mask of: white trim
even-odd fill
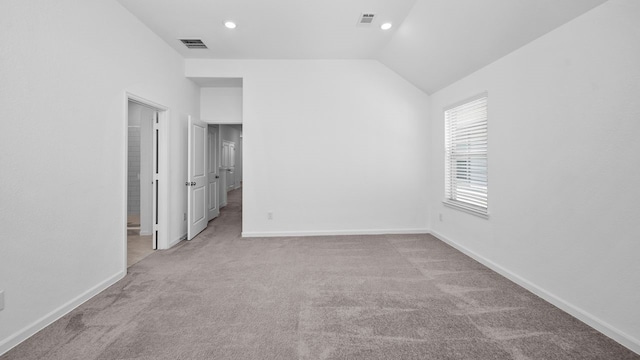
[[[180,242],[187,239],[187,235],[185,232],[185,234],[178,238],[174,240],[169,243],[166,249],[168,249],[174,246]]]
[[[458,101],[443,108],[443,112],[445,112],[452,109],[470,102],[478,100],[488,96],[488,91],[484,91],[480,93],[462,100]]]
[[[169,110],[168,108],[162,105],[149,100],[129,92],[125,92],[127,99],[137,103],[144,106],[151,107],[159,111],[165,111]]]
[[[425,228],[417,228],[415,229],[370,229],[366,230],[362,229],[354,230],[331,230],[309,231],[285,231],[263,232],[242,232],[241,237],[292,237],[315,236],[328,236],[351,235],[379,235],[402,234],[430,234],[429,230]]]
[[[202,119],[202,121],[208,124],[213,125],[243,125],[243,122],[241,121],[230,122],[228,121],[220,120]]]
[[[159,127],[160,135],[158,152],[160,157],[159,162],[159,191],[158,202],[160,202],[158,215],[159,219],[158,229],[159,235],[157,241],[158,249],[169,249],[170,219],[171,196],[170,191],[170,177],[171,171],[169,158],[170,150],[170,145],[169,122],[171,118],[171,111],[167,108],[163,111],[159,111]],[[165,200],[163,203],[159,201]]]
[[[431,230],[430,234],[448,244],[494,271],[510,280],[574,317],[588,325],[634,352],[640,354],[640,340],[616,328],[605,321],[574,305],[505,268],[446,237]]]
[[[453,200],[443,200],[442,202],[445,206],[473,215],[486,219],[489,219],[489,214],[486,209],[475,209],[473,205],[467,205],[461,202],[457,202]]]
[[[5,353],[46,327],[72,311],[93,297],[125,277],[126,272],[121,271],[107,279],[47,314],[0,342],[0,355]]]

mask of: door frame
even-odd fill
[[[123,116],[124,122],[124,154],[123,203],[122,234],[123,238],[122,242],[123,246],[123,265],[125,273],[127,272],[127,208],[128,186],[128,126],[129,122],[128,115],[128,105],[130,101],[147,107],[156,111],[158,115],[158,126],[157,152],[158,177],[157,196],[154,196],[154,204],[166,204],[161,206],[157,206],[157,210],[153,209],[152,219],[157,220],[157,225],[156,229],[158,233],[156,240],[157,249],[164,249],[168,248],[169,222],[169,206],[167,205],[169,201],[169,175],[170,171],[169,167],[168,134],[168,123],[170,116],[170,108],[129,92],[125,92],[123,108],[124,112]]]

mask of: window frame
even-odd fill
[[[489,156],[488,145],[489,141],[488,126],[488,92],[484,92],[455,103],[443,109],[444,125],[444,197],[443,204],[450,207],[487,219],[489,215],[489,191],[488,180]],[[462,143],[460,139],[456,140],[451,133],[456,124],[452,124],[453,118],[464,111],[462,108],[479,100],[484,100],[484,104],[479,105],[482,112],[478,119],[471,120],[471,124],[467,124],[467,128],[475,127],[484,128],[484,133],[479,136],[466,134],[467,144]],[[470,146],[474,147],[475,152],[456,151],[454,145]],[[470,195],[464,196],[460,199],[455,194],[466,191]],[[466,163],[461,166],[454,166],[454,160],[459,165],[461,161]],[[455,110],[458,112],[450,116],[450,112]],[[462,169],[462,175],[454,169]],[[471,146],[468,136],[473,137]],[[458,158],[458,162],[451,158]],[[477,111],[478,107],[472,109]],[[454,182],[456,178],[460,180]],[[466,196],[468,200],[464,201]]]

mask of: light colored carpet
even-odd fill
[[[640,359],[637,355],[431,236],[423,235],[312,237],[306,238],[240,238],[240,191],[229,193],[229,204],[200,236],[166,251],[158,251],[131,267],[127,277],[6,354],[2,359],[100,360],[119,359],[516,359]]]

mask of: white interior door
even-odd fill
[[[208,137],[208,209],[208,220],[212,220],[219,215],[219,206],[220,202],[219,197],[219,185],[220,179],[218,157],[218,126],[209,126],[208,129],[209,134]]]
[[[235,143],[232,143],[230,147],[230,180],[231,184],[230,185],[229,190],[234,190],[236,187],[236,181],[235,162],[236,156],[235,147]]]
[[[223,146],[223,167],[226,173],[225,181],[226,185],[226,191],[234,190],[235,186],[235,143],[230,141],[224,141]]]
[[[188,228],[187,240],[190,240],[207,227],[208,222],[207,199],[207,187],[208,183],[207,172],[207,147],[208,127],[206,123],[193,119],[189,116],[188,127],[188,179],[187,184],[188,208],[187,212]]]

